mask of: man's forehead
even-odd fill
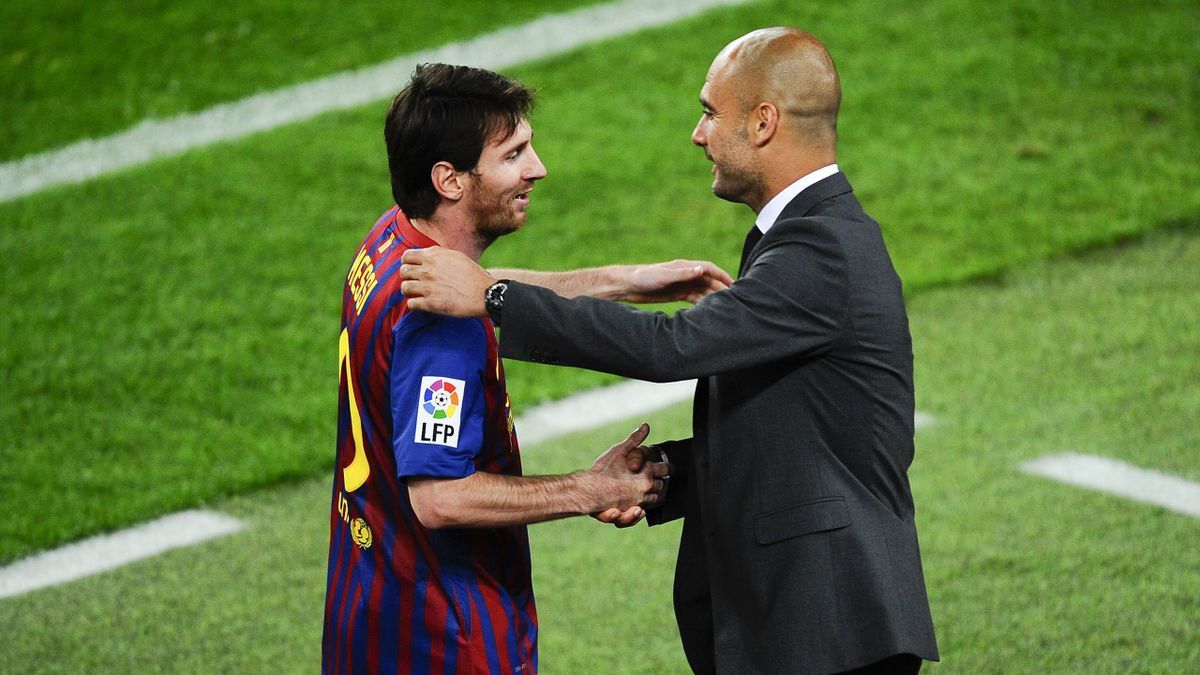
[[[714,107],[723,102],[728,88],[725,83],[725,78],[717,74],[711,73],[701,88],[699,96],[701,104],[708,107]]]
[[[491,136],[485,143],[485,147],[501,147],[519,145],[527,141],[532,137],[533,133],[531,125],[526,118],[521,118],[518,124],[510,135],[504,136],[501,130]]]

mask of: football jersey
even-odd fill
[[[410,311],[400,291],[402,252],[437,244],[415,228],[397,207],[382,215],[360,246],[348,273],[343,297],[337,449],[334,473],[322,671],[329,673],[533,673],[537,667],[537,621],[531,582],[529,548],[526,527],[426,529],[413,513],[405,483],[407,477],[463,478],[477,471],[520,476],[520,459],[494,328],[489,319],[457,319]]]

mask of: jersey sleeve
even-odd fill
[[[394,432],[392,446],[399,478],[414,476],[445,478],[463,478],[475,472],[475,456],[482,448],[486,409],[483,383],[487,357],[486,329],[481,320],[446,318],[420,312],[411,312],[404,316],[393,331],[393,356],[390,376],[391,408]]]

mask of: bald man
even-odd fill
[[[699,95],[703,113],[691,136],[712,164],[714,195],[750,206],[757,218],[747,236],[737,281],[671,317],[588,298],[566,299],[540,287],[494,278],[461,256],[431,248],[407,253],[402,271],[410,308],[462,316],[490,315],[502,325],[501,354],[508,358],[580,367],[660,382],[698,377],[691,438],[657,445],[674,467],[665,503],[647,516],[651,526],[683,517],[673,602],[689,665],[698,673],[913,673],[938,654],[923,576],[907,471],[913,459],[914,406],[911,341],[901,287],[877,223],[865,213],[836,162],[836,129],[841,86],[831,57],[816,37],[794,28],[769,28],[747,34],[725,47],[713,61]]]

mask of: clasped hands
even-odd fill
[[[632,526],[645,517],[645,507],[660,503],[665,497],[665,488],[671,472],[670,463],[660,461],[650,461],[653,451],[642,444],[649,435],[650,425],[643,422],[623,441],[614,445],[594,461],[589,473],[603,479],[606,495],[603,502],[611,505],[591,515],[598,520],[622,528]]]

